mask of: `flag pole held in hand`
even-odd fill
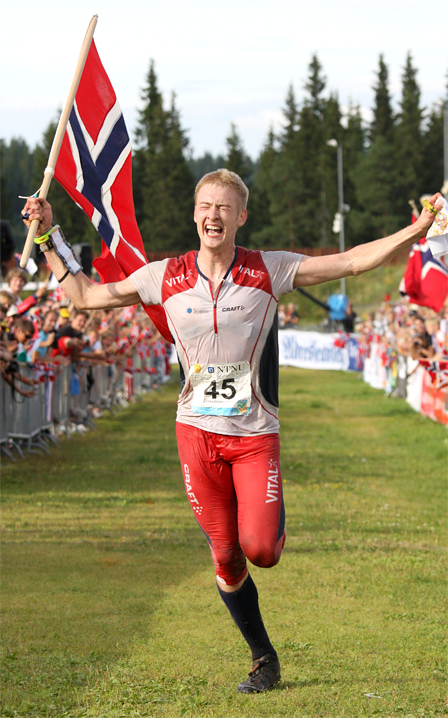
[[[38,194],[39,198],[46,199],[51,182],[54,175],[55,167],[75,98],[78,87],[93,37],[98,18],[98,15],[94,15],[91,20],[82,46],[74,76],[67,100],[59,121],[58,127],[53,142],[47,166],[44,172],[44,177],[43,182]],[[33,247],[39,221],[36,219],[31,222],[21,258],[20,265],[22,268],[26,267]]]

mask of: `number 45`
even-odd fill
[[[225,379],[222,381],[221,392],[217,388],[217,382],[213,380],[204,392],[204,395],[212,397],[212,399],[216,399],[219,395],[228,400],[232,399],[236,394],[236,390],[233,384],[235,381],[235,379]],[[227,389],[230,393],[224,393]]]

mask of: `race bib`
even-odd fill
[[[248,361],[242,361],[229,364],[200,365],[196,364],[192,365],[189,376],[193,391],[192,411],[199,414],[231,416],[250,414],[251,387],[250,382],[250,365]]]

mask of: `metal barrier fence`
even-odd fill
[[[34,367],[24,364],[19,364],[20,373],[27,378],[37,380],[32,397],[25,397],[0,377],[0,451],[14,461],[17,455],[23,458],[24,453],[48,453],[50,444],[58,442],[58,437],[62,434],[69,436],[75,432],[85,431],[87,427],[95,428],[94,420],[105,411],[112,413],[126,406],[146,393],[160,388],[162,378],[156,368],[154,357],[142,358],[138,353],[128,359],[125,365],[116,363],[105,365],[86,362],[61,366],[47,364]]]

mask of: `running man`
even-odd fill
[[[362,273],[380,266],[425,236],[435,216],[425,208],[416,223],[391,236],[352,249],[341,254],[313,258],[290,252],[251,251],[235,245],[235,235],[247,218],[248,189],[239,176],[223,168],[202,177],[195,190],[194,216],[201,247],[179,258],[150,263],[122,281],[95,286],[81,271],[58,229],[51,230],[52,212],[47,201],[29,198],[23,212],[29,211],[28,225],[32,219],[39,219],[38,236],[43,238],[42,247],[51,269],[78,310],[121,307],[141,302],[163,305],[180,361],[181,385],[176,422],[179,453],[187,495],[197,520],[207,537],[215,567],[218,591],[252,652],[252,668],[247,679],[237,686],[240,692],[250,693],[268,690],[280,680],[280,662],[266,631],[259,609],[257,589],[247,569],[246,557],[255,565],[268,568],[278,563],[285,540],[285,520],[279,457],[277,311],[279,297],[299,286],[309,286]],[[435,194],[430,200],[433,206],[440,195]]]

